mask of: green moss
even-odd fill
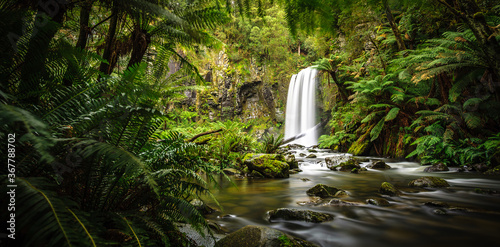
[[[355,142],[349,147],[348,152],[348,153],[352,153],[354,155],[362,155],[366,153],[368,146],[369,148],[369,142],[367,141],[363,141],[365,142]]]
[[[356,168],[358,169],[362,168],[359,166],[359,162],[355,159],[350,159],[347,161],[343,162],[336,166],[331,167],[330,169],[334,170],[343,171],[351,171]]]
[[[323,198],[333,197],[335,196],[337,192],[341,191],[340,189],[322,184],[318,184],[305,192],[310,196],[317,196]]]
[[[411,187],[448,187],[450,186],[445,180],[441,178],[435,177],[425,176],[427,177],[423,177],[410,181],[408,185]]]
[[[400,194],[400,192],[391,184],[387,182],[383,182],[379,190],[380,193],[383,194],[391,196],[395,196]]]

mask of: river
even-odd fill
[[[231,232],[247,225],[259,225],[268,226],[315,243],[321,246],[368,246],[372,247],[401,246],[496,246],[500,241],[500,193],[478,193],[478,189],[500,191],[500,176],[487,176],[472,172],[459,172],[453,169],[449,172],[429,173],[423,172],[424,167],[415,162],[400,161],[375,157],[362,157],[382,160],[393,168],[386,170],[369,169],[358,174],[347,172],[333,171],[327,168],[323,158],[327,157],[347,154],[336,154],[326,150],[317,150],[317,158],[307,159],[299,156],[300,153],[309,154],[307,150],[295,150],[297,159],[302,161],[299,168],[304,171],[297,174],[291,174],[289,179],[257,179],[232,177],[233,183],[226,180],[220,180],[221,189],[213,193],[222,206],[224,210],[206,217]],[[320,183],[346,190],[349,196],[340,199],[360,204],[353,206],[316,206],[310,205],[300,206],[298,202],[311,200],[305,193],[308,189]],[[332,222],[310,223],[294,221],[270,222],[266,220],[266,211],[284,207],[289,208],[305,209],[334,214],[335,218]],[[444,178],[451,186],[446,188],[426,189],[414,189],[407,186],[408,182],[423,176],[434,176]],[[402,191],[402,195],[390,197],[381,195],[378,191],[383,181],[390,182]],[[366,199],[382,197],[389,201],[391,205],[383,207],[367,204]],[[439,208],[424,205],[425,202],[446,202],[450,208]],[[361,166],[366,166],[370,162],[363,162]]]

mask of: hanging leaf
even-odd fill
[[[373,141],[377,139],[383,128],[384,124],[384,119],[381,119],[373,129],[371,130],[370,134],[371,140],[369,141]]]
[[[385,119],[386,122],[390,121],[396,118],[400,110],[400,108],[396,107],[395,107],[391,109],[386,116]]]

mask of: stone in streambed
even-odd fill
[[[314,154],[310,154],[305,158],[316,158],[318,157]]]
[[[371,198],[366,200],[366,202],[369,204],[379,206],[388,206],[390,205],[389,201],[385,200],[387,199],[381,198]]]
[[[391,196],[396,196],[400,194],[401,192],[398,190],[391,184],[387,182],[383,182],[379,190],[380,193],[383,194]]]
[[[318,184],[306,191],[307,195],[312,196],[317,196],[322,198],[335,197],[336,193],[343,190],[333,187],[322,184]]]
[[[243,162],[248,168],[248,172],[252,175],[258,176],[259,174],[267,178],[289,178],[289,165],[285,161],[285,156],[278,154],[248,154],[243,158]]]
[[[277,247],[285,246],[304,247],[319,247],[314,244],[298,238],[288,235],[278,230],[269,227],[249,225],[242,228],[228,235],[217,242],[215,246],[218,247]]]
[[[287,155],[285,156],[284,157],[284,161],[288,164],[290,169],[292,169],[299,168],[298,163],[298,161],[296,160],[294,155]]]
[[[328,221],[332,221],[334,219],[334,215],[326,213],[317,212],[309,210],[290,209],[286,208],[279,208],[279,209],[268,211],[268,219],[271,223],[274,220],[282,220],[303,221],[308,222],[319,223]]]
[[[354,168],[359,169],[361,168],[358,161],[355,159],[350,159],[347,161],[343,162],[338,165],[328,167],[332,170],[337,171],[352,171]]]
[[[408,185],[411,187],[449,187],[450,185],[443,179],[437,177],[433,177],[427,176],[428,177],[423,177],[410,181]]]
[[[445,171],[449,171],[449,169],[446,165],[442,163],[438,163],[424,169],[424,172],[436,172]]]
[[[373,163],[366,166],[367,168],[376,169],[384,170],[387,169],[391,169],[391,167],[384,162],[379,160],[376,160],[372,162]]]

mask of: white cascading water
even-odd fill
[[[318,144],[318,132],[316,126],[316,87],[318,80],[318,73],[317,69],[307,68],[292,76],[289,87],[287,99],[285,125],[285,140],[303,134],[305,135],[297,139],[290,143],[299,144],[305,146],[312,146]]]

